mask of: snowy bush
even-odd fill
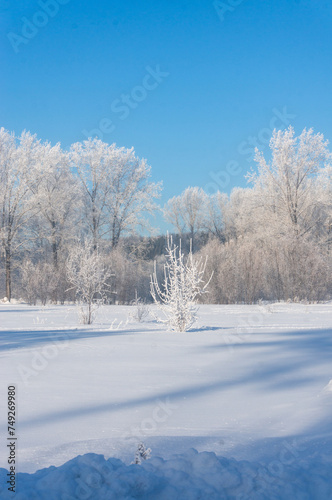
[[[142,266],[129,255],[127,249],[120,243],[116,248],[112,249],[105,257],[107,264],[112,270],[114,274],[112,281],[112,296],[109,298],[112,303],[123,304],[131,304],[135,299],[135,291],[136,289],[139,297],[146,297],[149,293],[148,280],[145,278],[151,274],[150,268],[152,267],[152,264],[148,267],[146,263],[142,263]]]
[[[150,312],[150,310],[146,302],[139,297],[138,298],[137,291],[136,290],[135,296],[135,300],[131,303],[134,307],[134,312],[132,312],[130,316],[136,321],[141,322],[149,316]]]
[[[149,459],[151,454],[151,449],[149,448],[146,449],[144,444],[143,443],[139,443],[135,456],[135,461],[132,463],[137,464],[141,464],[143,460],[144,461]]]
[[[25,260],[21,269],[21,279],[24,295],[29,304],[34,305],[39,301],[44,305],[50,300],[52,300],[53,296],[55,295],[58,283],[58,278],[54,271],[53,266],[47,263],[40,262],[34,265],[30,260]]]
[[[106,293],[109,288],[108,281],[112,275],[110,271],[103,263],[98,251],[93,249],[92,241],[85,241],[84,245],[78,245],[72,248],[68,258],[66,268],[68,281],[73,285],[71,289],[75,289],[80,309],[80,319],[83,324],[92,324],[95,312],[105,300]]]
[[[165,319],[156,318],[161,322],[167,325],[171,330],[182,332],[186,331],[195,323],[197,316],[197,310],[196,301],[199,296],[205,292],[210,280],[204,285],[203,277],[206,265],[206,261],[198,260],[194,260],[193,255],[191,250],[186,260],[181,249],[181,239],[178,247],[173,243],[172,238],[167,236],[166,259],[166,263],[164,267],[164,281],[162,287],[159,286],[156,268],[151,278],[151,294],[155,303],[164,315]]]

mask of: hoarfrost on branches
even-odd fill
[[[32,177],[32,172],[35,164],[38,163],[40,156],[40,141],[37,140],[36,136],[24,131],[18,139],[18,145],[14,135],[2,128],[0,130],[0,250],[3,255],[5,264],[6,297],[11,301],[12,289],[12,276],[13,258],[26,241],[27,237],[25,229],[34,212],[34,207],[31,201],[29,185]],[[24,236],[20,241],[19,236],[24,232]]]
[[[164,207],[164,213],[165,219],[176,227],[179,234],[183,234],[185,231],[189,231],[190,236],[193,248],[196,234],[204,228],[206,224],[206,213],[208,202],[208,197],[202,188],[194,187],[188,187],[181,195],[171,198]]]
[[[135,321],[142,322],[149,316],[150,312],[150,310],[148,306],[145,301],[140,298],[137,294],[137,290],[136,289],[135,296],[135,300],[132,301],[132,305],[133,305],[135,309],[133,313],[130,315]]]
[[[273,236],[286,235],[295,237],[313,234],[317,231],[317,227],[321,225],[326,214],[327,201],[324,190],[318,181],[321,174],[327,170],[331,155],[326,147],[328,143],[320,133],[314,134],[312,129],[304,129],[298,137],[294,137],[294,129],[290,126],[286,131],[274,131],[270,143],[270,147],[272,155],[271,161],[267,162],[262,152],[257,149],[255,159],[258,165],[258,173],[250,173],[247,178],[253,183],[256,202],[256,209],[261,209],[260,219],[269,224]]]
[[[139,443],[135,456],[135,461],[132,463],[137,464],[141,464],[143,460],[144,461],[150,458],[151,450],[152,449],[148,448],[146,449],[144,444],[143,443]]]
[[[206,258],[204,262],[202,259],[194,260],[191,249],[186,260],[181,248],[181,239],[179,246],[174,245],[171,237],[167,236],[166,259],[166,263],[164,267],[164,280],[161,288],[158,282],[156,266],[153,274],[151,278],[150,288],[151,294],[155,303],[164,315],[164,319],[158,318],[159,321],[167,325],[171,330],[181,332],[188,331],[197,319],[197,309],[196,301],[199,296],[205,292],[210,280],[205,285],[203,278],[206,265]]]
[[[110,288],[108,282],[112,275],[109,269],[103,263],[98,251],[93,249],[93,242],[86,240],[83,246],[79,245],[72,248],[68,258],[66,268],[68,281],[72,284],[75,290],[80,310],[80,319],[83,324],[90,324],[93,322],[96,310],[104,303],[107,290]]]
[[[95,250],[100,240],[106,236],[110,238],[113,247],[117,246],[123,233],[130,234],[135,232],[138,227],[152,230],[144,214],[153,214],[157,208],[155,201],[160,195],[161,184],[150,182],[151,169],[145,159],[139,159],[136,155],[134,149],[119,148],[115,144],[109,145],[98,139],[91,139],[71,145],[70,158],[72,166],[77,172],[81,185],[86,222],[93,241]]]

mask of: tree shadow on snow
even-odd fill
[[[143,329],[95,330],[83,329],[77,328],[72,329],[38,330],[34,331],[24,330],[10,330],[0,331],[0,352],[21,349],[40,348],[47,344],[60,342],[61,343],[84,339],[104,337],[122,336],[142,333],[146,331]]]
[[[321,362],[315,355],[308,367],[308,359],[302,359],[300,354],[299,359],[283,360],[277,355],[273,365],[271,359],[266,363],[261,363],[253,370],[243,370],[236,376],[219,379],[213,382],[197,384],[193,386],[188,386],[169,391],[159,392],[155,394],[126,400],[110,401],[95,405],[83,405],[69,409],[65,409],[50,413],[42,414],[34,419],[26,420],[21,420],[21,427],[27,426],[29,427],[47,423],[59,422],[88,415],[94,416],[103,413],[114,413],[127,409],[133,409],[147,405],[156,404],[161,401],[169,401],[176,406],[185,400],[189,401],[202,396],[212,395],[214,399],[224,397],[224,392],[233,389],[240,389],[246,391],[253,387],[256,392],[264,394],[268,390],[269,394],[286,388],[295,390],[313,383],[322,389],[321,384],[321,375],[315,373],[315,365]],[[305,366],[305,372],[302,376],[298,371]]]

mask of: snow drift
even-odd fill
[[[332,498],[332,464],[307,461],[290,465],[270,464],[266,466],[257,463],[217,457],[213,452],[198,452],[191,448],[187,453],[173,456],[171,459],[153,458],[138,465],[127,465],[115,458],[106,459],[102,456],[90,453],[73,459],[59,467],[51,467],[37,471],[33,474],[19,473],[17,477],[17,486],[16,493],[9,492],[6,487],[7,473],[6,469],[0,469],[0,500],[14,499],[19,500],[122,500],[142,499],[147,500],[194,500],[203,499],[216,500],[225,499],[242,500],[247,499],[256,500],[326,500]]]

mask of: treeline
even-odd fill
[[[189,187],[180,195],[169,200],[163,209],[156,204],[162,185],[150,181],[150,168],[146,161],[138,158],[133,150],[106,144],[95,138],[72,145],[69,151],[63,151],[59,144],[53,146],[24,131],[18,138],[4,129],[0,129],[0,227],[1,249],[0,274],[0,296],[23,298],[30,303],[63,302],[76,299],[75,289],[68,280],[67,263],[73,253],[88,240],[103,266],[111,271],[107,297],[109,303],[130,303],[137,296],[150,301],[149,278],[153,271],[154,259],[161,276],[164,260],[165,236],[139,237],[140,228],[149,229],[148,215],[161,209],[165,218],[175,229],[174,241],[182,240],[182,248],[188,252],[191,240],[194,253],[208,258],[206,276],[213,275],[205,301],[216,303],[252,303],[260,299],[273,300],[326,300],[332,298],[332,181],[331,156],[322,135],[306,129],[296,138],[291,127],[284,131],[275,131],[270,142],[271,153],[268,162],[258,150],[256,156],[257,169],[248,175],[249,188],[235,188],[230,195],[218,192],[209,196],[201,188]]]

